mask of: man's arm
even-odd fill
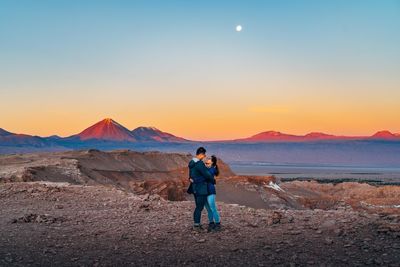
[[[201,174],[206,180],[206,181],[211,183],[212,181],[213,183],[213,178],[208,169],[205,165],[203,161],[199,162],[198,166],[198,170]]]

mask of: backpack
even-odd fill
[[[191,181],[186,192],[189,194],[194,194],[193,188],[193,184]]]

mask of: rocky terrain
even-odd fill
[[[190,155],[124,151],[105,152],[90,150],[54,153],[0,156],[0,266],[164,266],[179,265],[200,266],[224,266],[228,265],[245,266],[400,266],[400,186],[377,186],[355,183],[321,184],[316,182],[294,181],[281,183],[273,177],[237,176],[221,161],[222,174],[218,181],[217,190],[218,205],[221,212],[223,231],[215,233],[192,232],[192,212],[194,204],[185,192],[187,184],[187,165]],[[205,213],[202,222],[207,223]]]
[[[210,266],[237,265],[256,266],[358,266],[372,265],[398,266],[400,259],[399,214],[373,214],[355,211],[350,208],[343,208],[332,210],[278,210],[256,209],[236,205],[219,203],[224,227],[222,233],[197,233],[191,231],[192,202],[170,202],[154,195],[138,196],[132,193],[102,186],[87,186],[45,183],[8,183],[0,185],[0,226],[2,230],[0,234],[0,266],[105,266],[128,265],[139,266],[154,265],[169,266],[173,265]]]
[[[188,184],[188,171],[187,166],[192,156],[188,154],[151,152],[137,152],[126,150],[107,152],[89,150],[47,153],[8,155],[0,156],[0,181],[9,182],[45,181],[56,182],[67,182],[72,184],[95,185],[101,185],[113,187],[140,194],[158,194],[169,200],[186,200],[186,191]],[[222,160],[219,165],[225,176],[233,176],[234,174]]]

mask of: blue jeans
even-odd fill
[[[201,221],[201,214],[204,207],[207,203],[207,196],[205,195],[196,195],[195,193],[194,197],[196,206],[193,214],[194,222],[195,225],[199,225]]]
[[[216,195],[214,194],[207,196],[207,201],[205,204],[206,209],[207,209],[209,223],[210,222],[220,223],[220,217],[216,206],[216,202],[215,199]]]

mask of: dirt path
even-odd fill
[[[198,266],[359,266],[371,265],[400,266],[400,232],[398,215],[373,215],[344,209],[328,211],[318,210],[260,210],[219,203],[224,229],[219,233],[195,233],[191,231],[193,202],[168,202],[153,196],[148,199],[114,189],[98,186],[63,186],[52,184],[45,185],[37,183],[9,183],[0,185],[0,266],[179,266],[183,265]]]

